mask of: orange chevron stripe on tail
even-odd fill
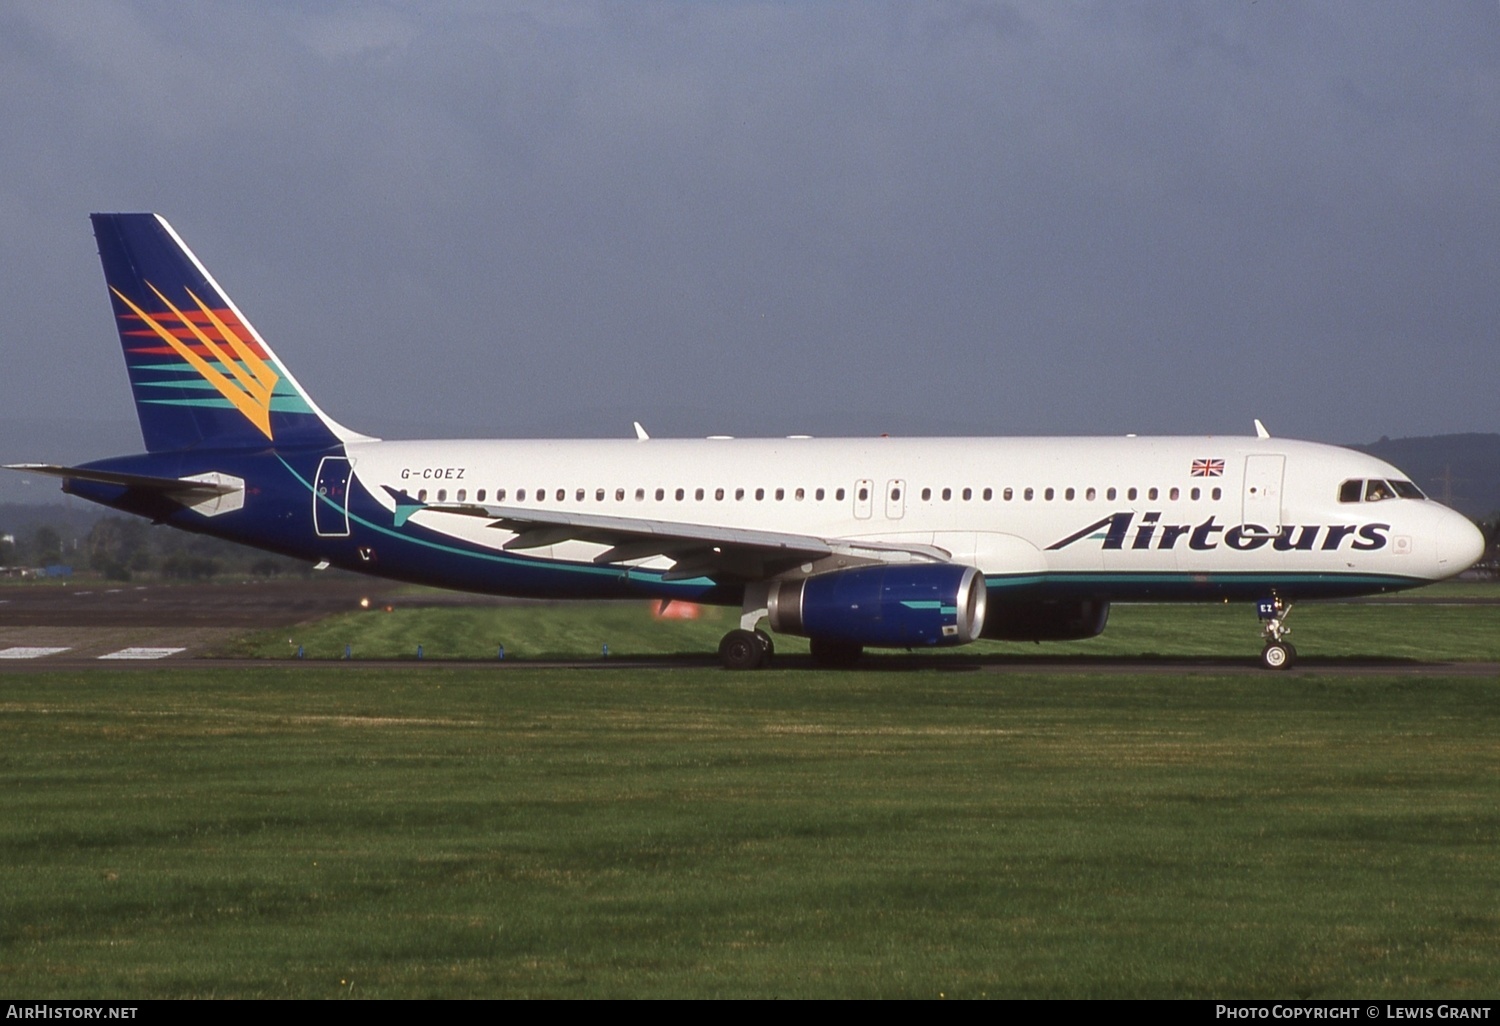
[[[180,356],[268,438],[272,438],[270,419],[272,393],[280,376],[256,351],[252,344],[190,290],[186,293],[197,307],[203,322],[212,327],[219,337],[217,342],[199,323],[199,318],[178,308],[159,289],[147,282],[148,287],[171,312],[171,316],[147,313],[116,287],[110,290],[159,338]],[[231,373],[226,375],[200,353],[199,348]],[[198,348],[191,345],[178,335],[185,334],[198,342]],[[174,319],[182,328],[169,327],[168,322]],[[229,352],[219,342],[227,343]]]

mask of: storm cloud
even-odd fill
[[[348,425],[374,434],[627,436],[635,418],[657,435],[1247,433],[1258,416],[1276,433],[1331,441],[1493,429],[1500,338],[1500,4],[1484,3],[525,3],[71,2],[12,0],[0,12],[0,202],[4,420],[11,426],[69,419],[101,427],[94,452],[9,451],[6,459],[90,458],[137,448],[117,427],[134,421],[86,215],[93,210],[157,210],[170,220],[322,406]]]

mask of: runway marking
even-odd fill
[[[181,647],[167,647],[163,648],[143,647],[131,647],[97,657],[102,660],[117,659],[126,659],[149,660],[164,658],[187,650]]]
[[[0,659],[33,659],[69,651],[69,647],[14,646],[0,650]]]

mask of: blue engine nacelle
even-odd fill
[[[772,582],[767,607],[769,624],[775,631],[852,645],[886,647],[909,647],[965,644],[978,639],[984,627],[987,593],[984,577],[976,568],[948,564],[878,565],[829,573],[796,580]]]

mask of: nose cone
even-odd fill
[[[1484,536],[1474,524],[1462,515],[1445,509],[1446,513],[1437,536],[1437,563],[1440,576],[1453,576],[1469,568],[1483,556],[1486,546]]]

